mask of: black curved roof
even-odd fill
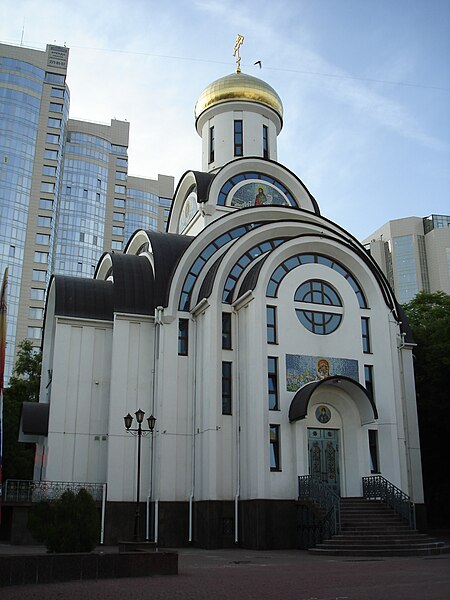
[[[155,289],[153,270],[147,258],[131,255],[116,253],[112,253],[111,257],[113,269],[114,284],[113,299],[114,312],[122,312],[136,314],[153,314],[154,310],[154,287]]]
[[[346,388],[350,388],[353,386],[359,390],[366,399],[370,405],[370,412],[374,419],[378,418],[377,408],[373,400],[370,396],[365,388],[357,381],[345,376],[335,375],[320,380],[314,381],[302,386],[296,393],[291,403],[289,410],[289,421],[292,422],[303,419],[307,416],[308,406],[311,397],[316,389],[321,385],[338,384],[343,382]]]
[[[113,282],[100,280],[79,278],[78,277],[54,275],[55,297],[55,314],[59,316],[75,317],[100,320],[113,320]]]
[[[168,305],[170,286],[175,269],[181,257],[194,239],[194,237],[171,233],[162,233],[151,231],[145,231],[151,243],[154,260],[154,268],[156,276],[153,301],[155,307]]]
[[[208,194],[210,186],[212,182],[215,177],[215,174],[208,173],[206,172],[192,171],[196,181],[197,189],[197,201],[203,203],[208,200]]]

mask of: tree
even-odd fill
[[[53,502],[43,502],[36,505],[31,510],[28,522],[28,527],[37,541],[45,543],[49,552],[91,552],[98,543],[100,529],[98,512],[93,498],[83,487],[76,495],[70,490],[65,491],[58,500]]]
[[[414,350],[415,377],[425,494],[429,521],[433,526],[449,525],[448,499],[450,495],[450,484],[447,473],[446,460],[448,453],[448,439],[450,439],[450,402],[448,390],[448,375],[450,367],[450,296],[441,291],[432,293],[419,292],[411,302],[404,306],[417,346]]]
[[[3,481],[10,479],[32,479],[33,475],[35,444],[18,442],[20,419],[23,402],[38,400],[39,394],[41,363],[41,352],[35,353],[30,341],[24,340],[19,345],[16,363],[9,385],[4,391],[3,416]]]

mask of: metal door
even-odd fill
[[[318,479],[332,488],[340,496],[339,446],[339,431],[334,429],[312,428],[308,430],[309,473],[310,475]]]

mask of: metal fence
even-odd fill
[[[11,480],[7,480],[3,487],[3,503],[32,503],[44,501],[54,501],[59,499],[63,493],[69,490],[76,494],[79,490],[84,489],[91,494],[95,501],[102,502],[104,491],[104,483],[98,483],[74,482],[51,481]]]
[[[363,494],[364,498],[372,500],[380,500],[385,503],[397,513],[409,526],[412,530],[416,528],[415,509],[414,503],[410,497],[390,482],[380,475],[376,475],[368,477],[363,477]]]

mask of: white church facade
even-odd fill
[[[413,342],[405,318],[380,269],[352,235],[320,213],[319,205],[298,177],[277,161],[277,137],[283,125],[283,108],[279,96],[266,82],[238,71],[209,85],[196,104],[196,128],[202,139],[202,172],[187,171],[176,188],[167,234],[136,230],[122,253],[107,253],[101,258],[93,279],[55,276],[48,291],[44,336],[40,405],[49,417],[44,431],[39,431],[35,480],[107,483],[106,540],[112,542],[131,535],[136,494],[137,443],[125,429],[123,416],[141,409],[156,418],[154,433],[142,439],[140,495],[143,524],[160,545],[174,546],[192,543],[208,548],[238,544],[252,549],[296,547],[296,517],[299,476],[315,475],[342,497],[361,497],[363,477],[378,473],[410,496],[420,514],[423,498],[412,354]]]

